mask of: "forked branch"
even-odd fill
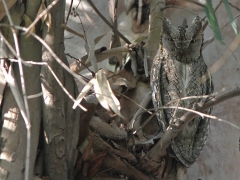
[[[185,126],[193,119],[197,116],[197,114],[192,112],[186,112],[181,118],[177,119],[175,124],[169,126],[165,132],[163,136],[157,143],[143,158],[140,165],[141,169],[145,169],[149,172],[154,171],[161,161],[161,157],[165,156],[166,154],[166,148],[170,145],[172,141]],[[214,106],[234,97],[239,96],[240,96],[240,88],[237,87],[236,89],[230,91],[211,99],[205,104],[201,107],[197,108],[196,111],[203,112]]]

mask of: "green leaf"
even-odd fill
[[[214,33],[214,37],[218,40],[223,44],[224,44],[220,29],[218,23],[217,18],[216,18],[214,10],[212,5],[212,1],[210,0],[206,0],[205,12],[208,19],[210,25]]]
[[[224,3],[228,14],[228,16],[231,22],[231,24],[233,28],[236,35],[238,34],[238,30],[235,22],[232,14],[230,6],[228,0],[223,0]]]

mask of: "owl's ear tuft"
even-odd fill
[[[170,26],[171,24],[171,23],[168,19],[164,17],[163,20],[163,26]]]
[[[201,19],[199,16],[196,16],[193,21],[191,25],[187,28],[186,35],[187,33],[189,37],[196,35],[202,32],[203,31]]]
[[[177,33],[178,31],[176,27],[171,24],[171,23],[167,18],[163,18],[163,33],[169,34],[170,36],[174,37]]]

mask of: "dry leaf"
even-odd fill
[[[90,62],[91,62],[92,67],[93,65],[94,72],[97,72],[98,71],[98,67],[97,60],[95,54],[95,44],[93,40],[89,38],[86,40],[88,40],[88,44],[85,44],[85,48],[88,54],[88,58],[86,62],[85,62],[86,64]]]
[[[120,103],[116,97],[115,96],[111,89],[110,85],[104,73],[103,74],[103,70],[99,70],[96,74],[96,78],[97,80],[95,84],[94,83],[94,87],[96,94],[97,99],[98,97],[99,102],[105,109],[110,110],[110,109],[121,117],[124,118],[121,114],[120,111]]]
[[[75,31],[67,26],[65,25],[67,24],[61,24],[61,26],[69,32],[70,32],[78,36],[79,36],[79,37],[84,39],[85,37],[85,36]]]
[[[51,25],[51,19],[52,21],[51,15],[48,11],[41,19],[42,23],[41,29],[42,28],[44,23],[48,26],[48,33],[50,31]],[[46,9],[45,0],[42,0],[42,2],[40,6],[38,11],[37,16],[40,14]]]
[[[103,82],[98,78],[97,77],[98,75],[99,77],[99,73],[100,72],[96,73],[96,79],[97,78],[96,82],[94,85],[94,89],[96,94],[96,96],[99,102],[103,107],[109,111],[110,111],[110,108],[108,104],[107,100],[104,96],[104,92],[102,92],[102,84]],[[108,94],[107,96],[109,96]]]
[[[81,92],[76,99],[76,101],[73,106],[72,108],[75,109],[82,100],[84,97],[89,91],[93,86],[95,83],[96,82],[96,78],[94,78],[88,82],[84,87]]]
[[[25,14],[23,16],[24,26],[27,27],[29,27],[32,23],[32,19],[31,21],[30,17]],[[29,33],[30,32],[35,33],[35,26],[34,26],[30,29]],[[26,37],[29,37],[31,35],[28,33]]]
[[[94,41],[95,45],[107,34],[102,34],[104,35],[101,35],[95,38]]]
[[[129,53],[129,54],[131,61],[131,68],[135,77],[137,74],[137,65],[136,52],[133,51]]]
[[[117,93],[118,96],[121,92],[121,94],[126,93],[129,89],[133,89],[134,87],[131,83],[124,78],[120,78],[118,79],[113,83],[111,85],[112,90]]]
[[[147,40],[148,36],[139,36],[141,37],[133,38],[131,41],[131,43],[135,45],[136,45],[145,40]]]

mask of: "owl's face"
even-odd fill
[[[165,49],[170,57],[179,61],[189,62],[189,61],[198,59],[201,54],[201,51],[203,39],[202,26],[201,22],[200,17],[197,16],[193,21],[191,25],[188,28],[186,20],[183,21],[183,25],[178,27],[178,28],[174,26],[165,18],[164,17],[163,23],[163,27],[162,44]]]

